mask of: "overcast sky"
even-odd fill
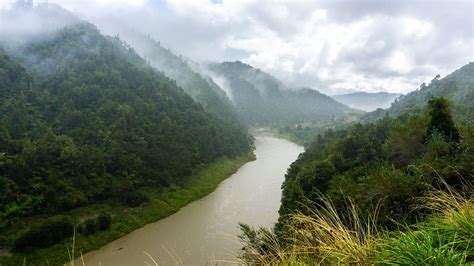
[[[308,86],[330,94],[336,94],[351,91],[384,91],[405,93],[415,89],[423,82],[428,82],[437,74],[445,75],[467,63],[474,60],[474,1],[384,1],[378,0],[350,1],[279,1],[204,0],[50,0],[49,3],[57,3],[102,27],[108,22],[118,25],[118,20],[153,37],[172,50],[198,61],[221,61],[240,60],[275,75],[292,86]],[[5,7],[13,0],[0,0],[0,6]]]

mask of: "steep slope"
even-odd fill
[[[270,253],[274,258],[289,252],[291,258],[297,258],[293,253],[309,256],[308,263],[319,261],[330,264],[349,258],[346,263],[354,263],[354,258],[346,255],[358,249],[361,242],[373,251],[377,241],[367,240],[367,234],[379,233],[380,228],[385,231],[380,235],[386,236],[401,230],[426,228],[419,221],[429,221],[426,215],[438,210],[451,215],[460,205],[450,203],[466,197],[466,202],[472,199],[474,175],[473,123],[455,123],[451,116],[451,111],[444,98],[434,98],[429,101],[426,107],[428,111],[414,113],[408,120],[405,115],[397,118],[385,117],[373,123],[351,125],[344,129],[330,130],[318,136],[311,146],[307,148],[289,168],[283,186],[279,221],[275,227],[276,237],[270,238],[272,231],[260,229],[256,234],[244,226],[243,233],[256,250],[265,256]],[[451,238],[448,252],[439,254],[440,246],[446,245],[445,238],[433,242],[429,231],[426,239],[417,231],[417,237],[411,238],[407,253],[401,248],[393,254],[396,259],[407,254],[417,260],[420,256],[439,258],[443,262],[446,256],[459,257],[460,264],[469,264],[473,259],[463,254],[464,250],[473,255],[472,245],[453,248],[457,241]],[[420,204],[426,204],[428,199],[439,203],[434,208],[420,208]],[[433,188],[443,190],[448,197],[439,197],[432,193]],[[272,253],[267,251],[268,246],[288,248]],[[360,253],[368,262],[375,257],[370,253]],[[425,245],[424,250],[428,255],[420,255],[418,247]],[[356,243],[357,248],[349,251],[345,248]],[[438,227],[433,235],[438,239],[440,232]],[[381,246],[383,251],[396,243]],[[471,225],[473,221],[471,215],[465,222]],[[462,228],[458,231],[454,230],[453,236],[466,229]],[[463,138],[454,137],[453,132],[459,133]],[[468,232],[466,240],[472,238],[472,232]],[[473,206],[466,205],[466,210],[471,210]],[[296,235],[302,237],[294,241]],[[375,231],[368,230],[377,227]]]
[[[220,85],[230,92],[230,97],[235,105],[241,117],[248,123],[252,125],[283,125],[334,119],[356,111],[347,106],[340,103],[329,97],[314,90],[305,88],[297,90],[290,90],[280,81],[274,77],[262,71],[238,61],[236,62],[226,62],[218,64],[210,64],[209,68],[215,81],[220,81]]]
[[[230,120],[238,124],[236,110],[223,90],[209,78],[194,70],[185,59],[172,53],[172,51],[161,46],[161,44],[150,37],[146,37],[133,31],[122,30],[119,35],[136,50],[141,56],[145,58],[150,65],[162,72],[167,76],[175,80],[178,86],[179,86],[196,101],[203,105],[204,109],[226,120]]]
[[[340,102],[354,108],[370,112],[379,108],[389,108],[391,104],[397,97],[401,96],[401,94],[382,92],[373,93],[361,92],[357,92],[353,93],[336,95],[330,96]]]
[[[436,77],[427,85],[423,83],[419,89],[400,97],[386,110],[377,110],[366,115],[363,119],[368,121],[372,121],[387,114],[391,116],[396,116],[408,112],[412,113],[421,110],[426,104],[431,97],[435,96],[447,98],[452,101],[454,110],[454,115],[457,120],[470,121],[474,121],[474,63],[471,62],[443,78]]]
[[[46,212],[54,212],[85,205],[111,197],[120,197],[142,186],[165,186],[182,184],[193,171],[223,156],[232,157],[250,151],[250,142],[247,135],[234,130],[234,126],[205,111],[179,88],[176,83],[150,67],[128,46],[124,46],[120,40],[102,36],[94,26],[82,23],[62,30],[50,38],[31,42],[15,50],[9,50],[13,58],[25,67],[21,67],[6,56],[1,55],[2,95],[0,119],[2,140],[0,149],[2,173],[2,195],[15,195],[2,201],[1,213],[11,217]],[[26,74],[26,70],[32,74],[32,79]]]

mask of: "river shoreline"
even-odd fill
[[[110,229],[90,236],[76,235],[75,240],[68,239],[48,248],[35,250],[29,253],[14,253],[0,258],[0,265],[4,266],[13,265],[61,265],[70,261],[71,256],[76,258],[80,261],[81,254],[98,249],[111,242],[149,224],[168,217],[187,205],[200,199],[213,192],[221,182],[229,177],[248,162],[255,160],[255,154],[251,153],[239,156],[233,159],[223,158],[216,161],[189,178],[189,182],[183,187],[175,187],[167,189],[156,189],[152,188],[140,190],[150,198],[150,202],[136,208],[125,208],[120,204],[109,202],[79,208],[63,214],[76,217],[92,216],[96,213],[105,212],[112,214],[113,222]],[[72,252],[74,245],[74,254]]]
[[[267,130],[252,131],[255,138],[255,154],[257,159],[244,165],[234,174],[227,178],[210,194],[181,208],[178,212],[166,218],[149,224],[96,250],[84,255],[85,265],[154,265],[152,258],[162,265],[182,264],[187,265],[210,265],[236,263],[240,262],[237,257],[242,246],[237,237],[241,233],[239,227],[240,222],[255,226],[271,227],[277,220],[281,197],[281,187],[287,168],[303,150],[301,146],[283,139],[277,138]],[[76,265],[82,265],[80,260],[76,260]]]

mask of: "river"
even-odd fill
[[[170,265],[177,264],[194,265],[229,264],[237,261],[236,255],[242,247],[237,238],[240,231],[237,223],[241,222],[256,226],[270,227],[277,221],[281,195],[281,186],[287,169],[302,151],[302,147],[286,140],[277,138],[265,132],[258,132],[254,134],[256,148],[255,152],[257,159],[244,165],[234,174],[220,184],[216,190],[207,196],[184,207],[176,213],[168,217],[145,226],[104,246],[98,250],[87,253],[84,257],[86,266],[95,265],[109,266],[116,265],[154,265],[154,261],[143,252],[148,253],[159,265]],[[81,261],[76,261],[76,265],[82,265]]]

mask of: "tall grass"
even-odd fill
[[[454,190],[443,181],[444,190],[432,190],[428,192],[426,196],[421,198],[418,208],[425,208],[434,212],[434,215],[424,222],[413,226],[402,232],[398,232],[386,238],[380,247],[380,252],[378,256],[378,261],[387,264],[459,265],[467,263],[474,263],[474,200],[472,195],[473,187],[469,184],[464,184],[464,191]]]
[[[362,214],[355,204],[349,201],[343,218],[335,208],[330,199],[321,196],[319,206],[307,214],[298,213],[286,216],[285,235],[278,237],[273,231],[266,229],[253,229],[249,227],[242,226],[243,232],[241,239],[244,245],[244,249],[241,258],[243,263],[254,264],[296,264],[300,265],[327,264],[366,264],[443,265],[459,265],[469,263],[474,263],[474,204],[471,185],[465,184],[465,193],[454,190],[445,183],[445,189],[432,189],[424,197],[420,198],[417,208],[425,208],[431,212],[431,216],[421,223],[413,225],[400,225],[400,229],[392,231],[382,230],[376,226],[377,218],[377,211],[372,215]]]
[[[364,264],[371,262],[374,255],[379,233],[376,226],[376,215],[368,216],[363,220],[359,209],[352,201],[348,201],[347,217],[342,217],[333,204],[331,200],[321,195],[318,207],[309,211],[309,214],[298,213],[286,216],[287,222],[284,228],[285,236],[280,238],[273,232],[267,230],[264,235],[265,229],[254,230],[255,233],[243,230],[244,234],[241,238],[244,243],[244,253],[242,257],[243,262],[266,264],[290,264],[294,263],[301,264],[337,264],[341,263]],[[249,241],[253,241],[253,245],[249,245]],[[257,241],[252,240],[256,235]],[[261,243],[260,247],[254,243]]]

